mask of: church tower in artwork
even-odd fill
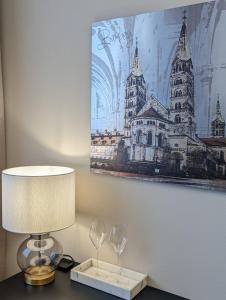
[[[125,138],[129,138],[131,135],[131,126],[130,122],[133,117],[135,117],[140,110],[142,108],[146,101],[146,83],[143,76],[140,63],[138,51],[138,42],[136,39],[136,46],[134,55],[132,68],[131,72],[128,77],[126,83],[125,107],[125,115],[124,120],[125,118],[124,127],[124,132]]]
[[[219,95],[218,97],[216,107],[216,114],[212,122],[211,123],[212,136],[215,137],[225,137],[225,121],[221,113],[220,103],[219,99]]]
[[[171,134],[178,135],[186,135],[195,138],[195,131],[194,108],[194,82],[193,67],[191,53],[189,48],[189,44],[187,31],[186,16],[186,11],[184,11],[183,21],[177,46],[175,56],[173,60],[170,78],[170,120],[175,123],[172,127],[172,131]]]

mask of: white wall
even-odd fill
[[[6,103],[7,155],[8,166],[31,164],[62,164],[76,167],[78,171],[77,186],[77,201],[78,221],[76,226],[56,234],[64,244],[66,251],[80,261],[96,254],[88,238],[88,228],[94,215],[105,218],[109,227],[111,223],[122,223],[126,226],[129,238],[128,247],[122,259],[123,265],[150,274],[151,284],[164,290],[195,300],[222,300],[226,298],[226,196],[222,193],[202,191],[161,184],[155,184],[97,175],[90,175],[88,169],[89,160],[90,96],[90,56],[91,36],[90,27],[92,22],[100,19],[130,15],[146,11],[197,2],[189,0],[141,0],[81,0],[2,0],[2,30],[5,99]],[[16,250],[23,236],[8,233],[7,277],[18,271],[16,264]],[[101,254],[102,259],[114,262],[115,258],[109,246],[105,245]]]

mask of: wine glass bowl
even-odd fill
[[[90,228],[89,235],[91,241],[96,249],[96,250],[100,249],[100,248],[104,242],[106,238],[106,231],[104,222],[101,220],[97,219],[93,221]]]
[[[112,246],[116,254],[117,254],[120,256],[123,252],[127,243],[127,240],[126,235],[124,231],[124,228],[120,225],[117,225],[113,226],[110,234],[110,238],[109,239]]]
[[[123,226],[121,225],[114,225],[111,230],[109,238],[110,243],[113,249],[117,256],[117,263],[119,267],[119,260],[122,253],[123,253],[128,240]],[[120,268],[119,273],[120,276],[122,268]]]
[[[105,224],[102,220],[98,219],[96,219],[92,222],[89,233],[89,237],[97,252],[97,270],[99,267],[99,261],[98,263],[99,257],[99,250],[103,244],[106,238],[107,234],[105,226]]]

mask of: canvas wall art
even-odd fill
[[[226,40],[225,36],[226,22],[226,0],[219,0],[178,8],[146,13],[134,16],[97,22],[92,25],[91,124],[91,167],[95,172],[162,182],[169,182],[210,189],[221,189],[226,190],[226,143],[225,132],[226,110]]]

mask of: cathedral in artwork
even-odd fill
[[[211,119],[210,129],[212,135],[204,137],[198,137],[196,127],[196,114],[195,107],[194,78],[192,55],[190,49],[187,31],[186,15],[184,11],[180,33],[178,38],[177,45],[172,61],[169,81],[170,93],[169,106],[165,107],[157,98],[153,96],[147,97],[147,84],[142,71],[142,67],[139,56],[139,41],[136,39],[136,44],[131,71],[126,81],[124,109],[124,132],[119,132],[116,130],[112,132],[106,131],[102,133],[98,131],[91,135],[91,167],[96,168],[124,172],[128,172],[152,176],[154,175],[187,178],[185,177],[207,179],[217,178],[226,179],[226,154],[225,121],[221,113],[220,96],[218,96],[215,112]]]

